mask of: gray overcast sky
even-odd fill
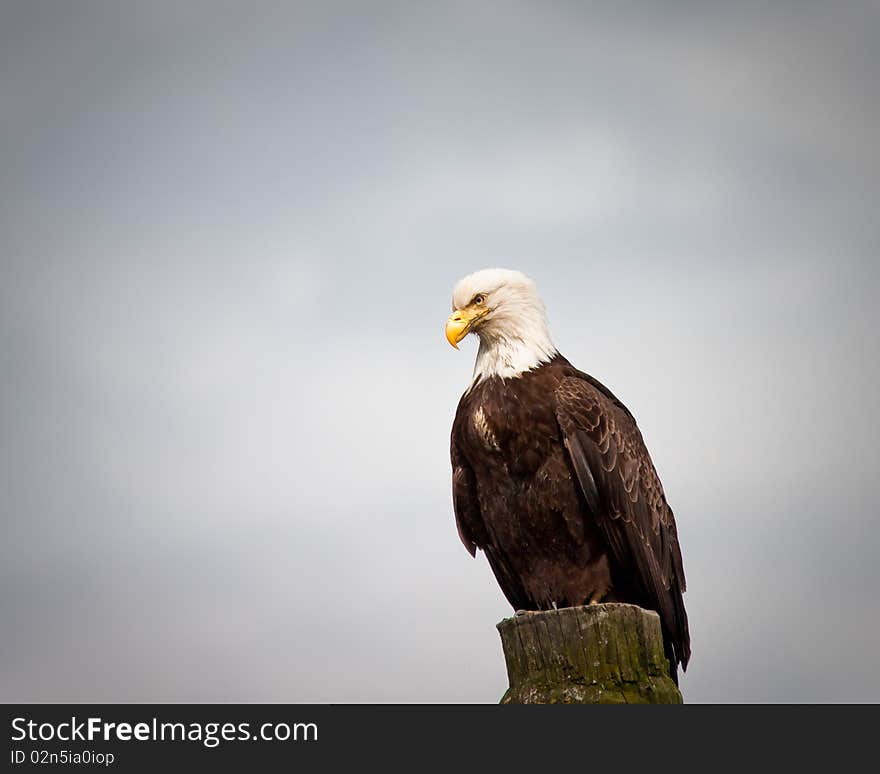
[[[616,391],[637,417],[678,519],[685,561],[694,655],[682,684],[687,701],[874,701],[880,695],[878,594],[878,245],[880,10],[877,3],[618,3],[32,2],[4,2],[0,11],[0,425],[0,509],[2,513],[0,691],[6,701],[495,702],[507,686],[495,623],[510,612],[482,556],[473,561],[458,542],[451,511],[448,435],[457,400],[469,380],[475,347],[449,348],[442,335],[452,286],[461,275],[492,264],[522,269],[538,281],[561,352]]]

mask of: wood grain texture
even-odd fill
[[[671,678],[663,643],[660,621],[657,613],[630,604],[608,603],[525,613],[505,619],[498,624],[508,672],[509,687],[501,700],[502,704],[586,703],[590,704],[653,703],[682,704],[681,693]]]

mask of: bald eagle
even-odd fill
[[[691,653],[684,600],[685,576],[674,517],[636,422],[629,410],[599,381],[573,367],[552,345],[543,304],[532,281],[517,270],[488,269],[469,275],[455,285],[445,337],[454,348],[469,332],[478,335],[479,345],[472,382],[459,402],[451,433],[452,494],[459,538],[473,557],[481,549],[513,610],[531,611],[604,602],[627,602],[658,612],[671,674],[677,682],[677,667],[686,668]]]

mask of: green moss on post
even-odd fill
[[[507,665],[509,688],[500,701],[504,704],[586,703],[590,704],[623,703],[682,703],[682,696],[669,674],[668,662],[664,656],[659,618],[656,613],[628,604],[609,603],[588,606],[527,613],[505,619],[498,624]]]

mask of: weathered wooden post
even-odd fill
[[[505,619],[498,624],[507,666],[509,687],[500,702],[504,704],[585,703],[682,703],[681,693],[670,676],[667,660],[664,655],[659,618],[656,613],[630,604],[609,603],[588,606],[524,613]]]

